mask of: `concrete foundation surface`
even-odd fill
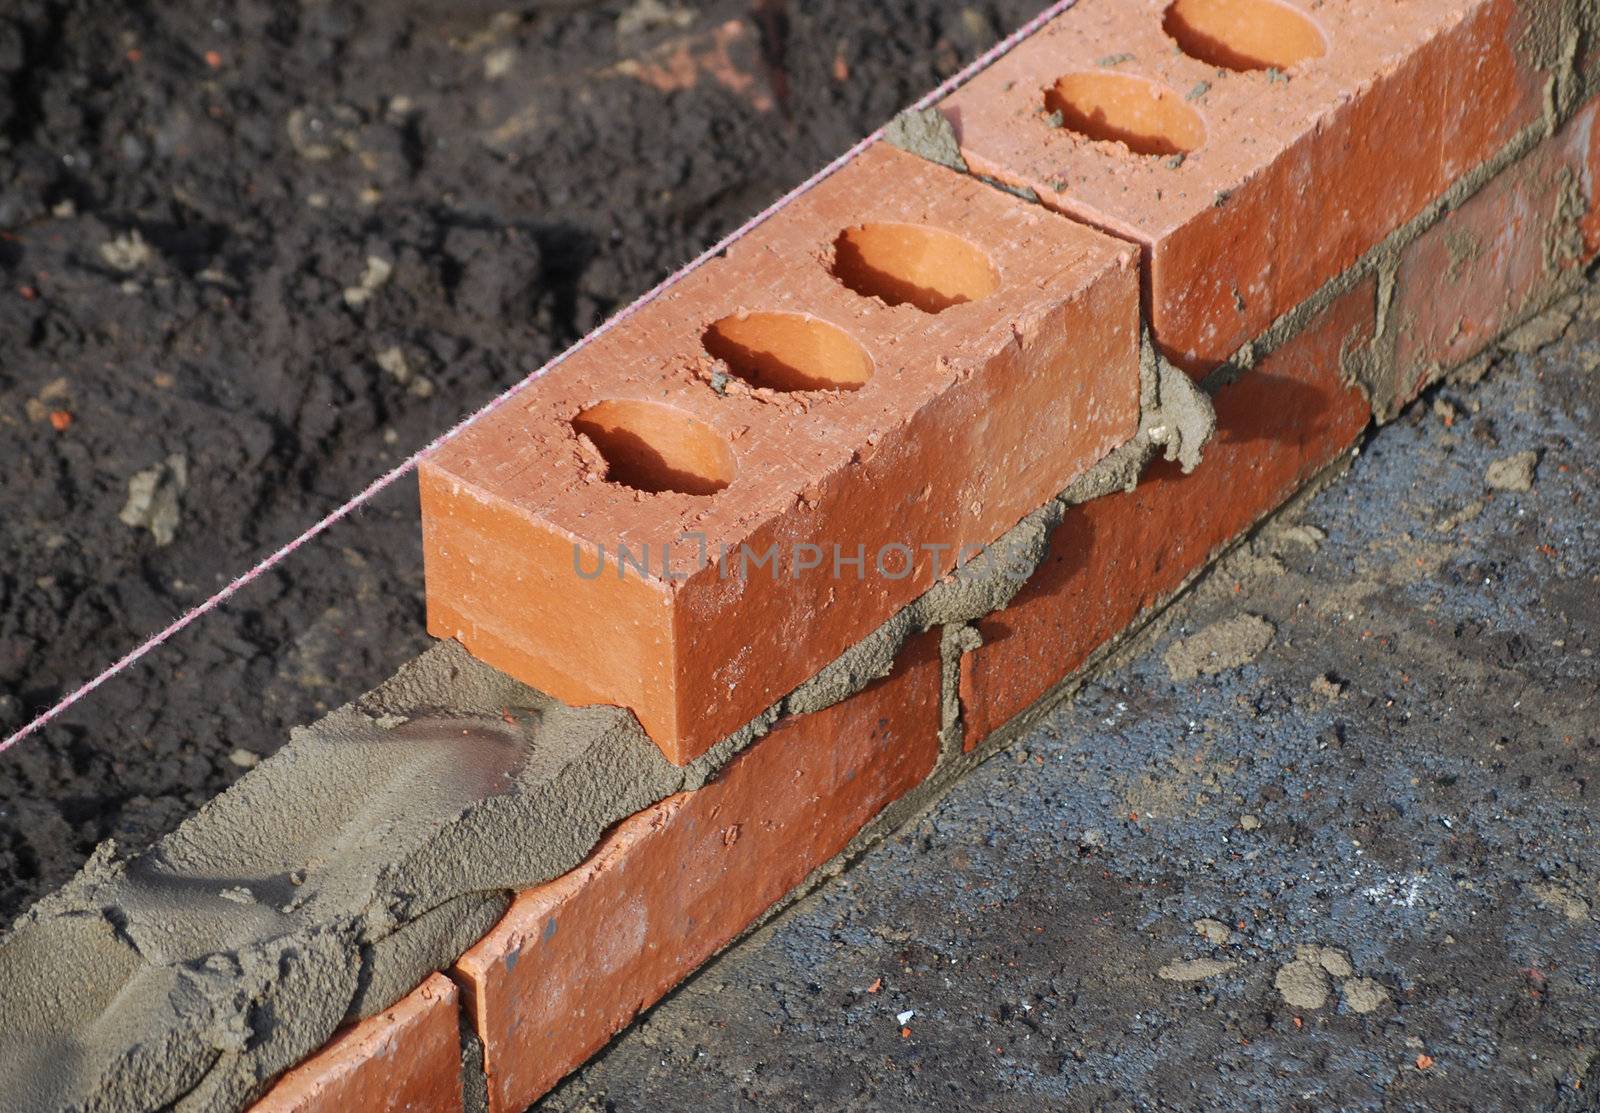
[[[1442,384],[1369,439],[1344,474],[1276,516],[1177,603],[1120,664],[958,784],[930,813],[701,971],[541,1104],[550,1110],[741,1109],[1265,1109],[1592,1110],[1600,1103],[1600,530],[1600,290],[1522,329],[1482,381]]]

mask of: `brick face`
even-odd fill
[[[282,1077],[250,1113],[401,1113],[406,1110],[451,1113],[462,1109],[458,990],[448,978],[435,974],[397,1004],[337,1035],[326,1047]]]
[[[1592,101],[1555,135],[1497,177],[1405,248],[1396,271],[1393,298],[1387,317],[1396,380],[1392,395],[1380,400],[1388,411],[1405,404],[1442,372],[1472,357],[1550,294],[1559,282],[1600,254],[1600,102]]]
[[[1368,279],[1331,305],[1300,334],[1214,397],[1219,428],[1198,469],[1185,477],[1174,463],[1153,462],[1134,491],[1099,498],[1070,510],[1054,535],[1047,560],[1007,608],[978,622],[984,645],[962,656],[960,694],[969,750],[1028,707],[1146,609],[1178,587],[1222,546],[1267,513],[1357,439],[1370,414],[1359,391],[1341,382],[1341,354],[1371,340],[1376,284]]]
[[[871,149],[615,330],[556,367],[424,463],[420,476],[431,632],[459,639],[472,654],[569,703],[628,706],[671,760],[685,763],[776,701],[932,584],[929,546],[985,545],[1134,433],[1137,420],[1138,285],[1136,252],[1127,245],[883,144]],[[815,546],[874,558],[890,545],[910,546],[918,559],[907,576],[892,552],[886,574],[801,568]],[[776,549],[779,568],[738,566],[741,545],[757,556]],[[649,574],[617,562],[619,544],[636,556],[649,545]],[[734,553],[733,565],[699,561],[700,551]],[[661,570],[663,545],[672,550],[671,578]]]
[[[741,931],[819,866],[831,859],[868,820],[927,776],[937,761],[940,689],[939,637],[935,630],[908,643],[893,674],[833,708],[788,720],[735,759],[710,785],[669,799],[619,824],[582,866],[561,878],[520,895],[502,922],[459,961],[456,970],[485,1050],[492,1111],[521,1111]]]
[[[979,171],[1034,189],[1045,203],[1143,245],[1147,259],[1147,300],[1153,332],[1168,358],[1195,373],[1205,373],[1346,268],[1540,116],[1546,74],[1534,69],[1521,45],[1526,10],[1513,0],[1329,0],[1301,7],[1326,41],[1326,52],[1276,71],[1233,72],[1184,53],[1162,27],[1169,0],[1083,0],[944,103],[967,159]],[[1138,154],[1113,137],[1097,139],[1048,115],[1050,93],[1062,79],[1074,82],[1069,100],[1098,97],[1101,116],[1184,147],[1181,162],[1168,153]]]

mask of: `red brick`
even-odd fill
[[[932,585],[930,545],[976,546],[990,542],[1134,432],[1137,418],[1137,265],[1133,249],[984,185],[885,146],[876,146],[608,335],[563,362],[433,456],[421,470],[430,631],[457,639],[477,657],[569,703],[627,706],[672,761],[685,763],[758,714]],[[896,542],[916,550],[916,567],[900,578],[831,567],[832,546],[874,556]],[[783,564],[738,577],[740,548],[762,555],[775,545]],[[618,562],[618,545],[650,550],[649,576]],[[675,581],[662,575],[662,546],[671,548]],[[822,569],[798,568],[816,555],[801,545],[821,546]],[[904,555],[888,551],[884,568],[899,575]],[[698,564],[701,547],[735,558]],[[783,390],[822,382],[838,389]]]
[[[1332,304],[1301,333],[1214,397],[1219,427],[1198,468],[1185,477],[1177,465],[1158,460],[1148,468],[1135,490],[1093,500],[1070,510],[1053,536],[1047,560],[1007,608],[977,623],[984,644],[962,656],[960,690],[968,750],[1027,708],[1145,610],[1171,593],[1227,543],[1280,503],[1357,439],[1370,414],[1359,390],[1343,385],[1340,357],[1371,340],[1376,283],[1368,279]]]
[[[252,1109],[252,1113],[399,1113],[407,1110],[446,1113],[463,1109],[457,987],[447,978],[435,973],[394,1006],[342,1032],[319,1052],[283,1076]]]
[[[457,971],[484,1047],[491,1111],[521,1111],[746,927],[812,871],[835,855],[866,822],[930,773],[938,753],[940,666],[937,631],[913,639],[892,675],[835,707],[786,721],[728,765],[714,782],[639,813],[613,830],[581,868],[519,896],[502,922],[458,962]]]
[[[1437,374],[1472,357],[1533,308],[1547,299],[1564,277],[1593,259],[1600,250],[1600,102],[1590,102],[1562,130],[1501,174],[1407,247],[1400,257],[1386,331],[1394,337],[1394,361],[1400,389],[1390,405],[1395,408],[1411,400]]]
[[[1038,192],[1044,203],[1140,243],[1147,254],[1148,309],[1157,341],[1172,361],[1198,374],[1215,366],[1352,263],[1540,116],[1545,79],[1521,47],[1525,10],[1514,0],[1324,0],[1291,17],[1277,0],[1188,0],[1190,9],[1210,10],[1224,40],[1249,46],[1241,32],[1273,11],[1301,26],[1299,34],[1281,29],[1254,46],[1279,50],[1323,36],[1327,51],[1277,70],[1232,71],[1185,54],[1163,26],[1169,0],[1082,0],[942,105],[974,169]],[[1160,152],[1138,155],[1123,143],[1052,125],[1047,107],[1097,106],[1103,116],[1083,126],[1090,134],[1132,137],[1133,146]],[[1063,78],[1072,83],[1047,105],[1047,97]],[[1185,150],[1180,166],[1166,152]]]

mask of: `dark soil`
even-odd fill
[[[422,2],[9,0],[0,18],[0,386],[0,734],[13,729],[696,254],[1038,9],[1038,0],[755,3]],[[426,644],[415,487],[407,482],[0,760],[0,924],[68,877],[104,837],[138,848],[179,822],[302,724],[378,682]],[[703,56],[727,20],[728,81],[703,67],[693,87],[664,92],[642,79],[688,51]],[[158,512],[153,529],[124,522],[132,480],[139,475]]]

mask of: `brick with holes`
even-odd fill
[[[627,706],[670,759],[683,764],[756,716],[933,584],[959,555],[991,541],[1136,432],[1138,404],[1138,289],[1136,252],[1122,242],[885,145],[873,147],[611,332],[568,358],[429,458],[421,469],[429,627],[491,664],[569,703]]]
[[[1082,0],[941,105],[970,164],[981,173],[1037,191],[1044,203],[1140,244],[1147,256],[1148,314],[1158,343],[1168,358],[1198,376],[1216,366],[1507,145],[1543,112],[1545,89],[1562,64],[1551,16],[1558,7],[1507,0],[1327,0],[1311,5],[1273,0]]]

